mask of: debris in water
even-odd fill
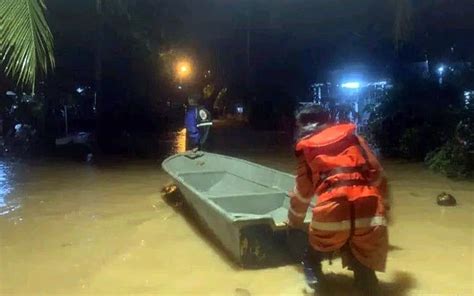
[[[177,190],[177,186],[173,184],[168,184],[170,185],[166,185],[162,188],[161,193],[164,195],[171,194]]]
[[[251,296],[251,294],[249,290],[241,288],[236,288],[235,291],[234,295],[237,296]]]
[[[182,197],[176,185],[172,184],[163,187],[161,191],[163,199],[170,205],[173,207],[178,207],[178,208],[183,206],[183,202]]]
[[[451,194],[447,194],[445,191],[437,196],[437,204],[441,206],[454,206],[457,204],[456,200]]]

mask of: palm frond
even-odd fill
[[[43,0],[0,0],[0,55],[1,62],[4,66],[6,75],[15,80],[20,87],[26,87],[30,88],[34,91],[37,75],[45,75],[54,68],[55,64],[53,46],[53,37],[46,20],[45,15],[45,6]]]

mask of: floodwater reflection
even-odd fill
[[[176,135],[173,148],[173,152],[176,153],[181,153],[186,151],[186,129],[184,128],[177,132],[176,131]]]
[[[172,181],[160,168],[160,162],[137,160],[108,163],[94,166],[71,162],[41,162],[34,165],[0,163],[1,210],[17,205],[17,210],[0,215],[0,295],[119,295],[240,295],[247,292],[251,295],[302,295],[303,276],[295,265],[259,270],[241,270],[231,263],[196,226],[185,211],[178,210],[162,199],[161,190]],[[474,183],[470,182],[455,182],[430,173],[422,165],[387,162],[386,167],[393,192],[393,223],[390,227],[391,248],[389,253],[387,273],[379,274],[382,290],[388,296],[421,295],[473,295],[473,232],[472,223]],[[293,171],[294,161],[291,153],[268,150],[257,152],[253,141],[249,141],[246,159],[288,172]],[[325,261],[323,268],[336,295],[352,295],[352,273],[342,269],[337,258],[331,266]],[[181,130],[165,140],[170,149],[164,154],[184,151],[185,131]],[[456,197],[459,203],[457,207],[443,208],[436,205],[435,197],[442,191],[448,191]],[[240,149],[215,151],[225,154],[240,153]]]
[[[159,147],[157,147],[158,153],[157,157],[160,159],[163,159],[173,154],[185,152],[186,148],[186,129],[182,128],[175,131],[166,133],[161,136],[158,142]]]
[[[11,179],[10,181],[11,176],[10,167],[4,162],[0,162],[0,215],[4,215],[9,213],[13,211],[19,207],[14,201],[9,200],[9,195],[12,190],[11,183]]]

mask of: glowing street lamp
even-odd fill
[[[191,66],[189,62],[185,61],[182,61],[177,64],[177,74],[180,79],[188,77],[191,73]]]
[[[442,84],[443,82],[443,75],[445,71],[445,67],[444,65],[440,65],[437,69],[437,71],[439,75],[439,84]]]
[[[179,84],[178,88],[181,89],[182,89],[183,79],[184,79],[188,78],[191,74],[192,70],[191,69],[191,64],[187,61],[183,60],[179,62],[178,62],[176,66],[176,74],[179,80]]]
[[[179,71],[181,76],[182,74],[183,76],[188,74],[189,72],[189,67],[186,65],[181,65]]]
[[[439,66],[437,70],[438,70],[439,75],[442,75],[444,73],[445,67],[443,66]]]

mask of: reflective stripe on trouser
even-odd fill
[[[388,236],[385,218],[384,217],[385,210],[381,199],[376,197],[362,197],[351,202],[344,198],[338,198],[332,199],[317,205],[313,210],[313,222],[311,223],[309,240],[311,245],[317,250],[323,252],[331,252],[340,249],[347,243],[354,256],[364,265],[374,270],[381,271],[385,271],[385,266],[388,248]]]

